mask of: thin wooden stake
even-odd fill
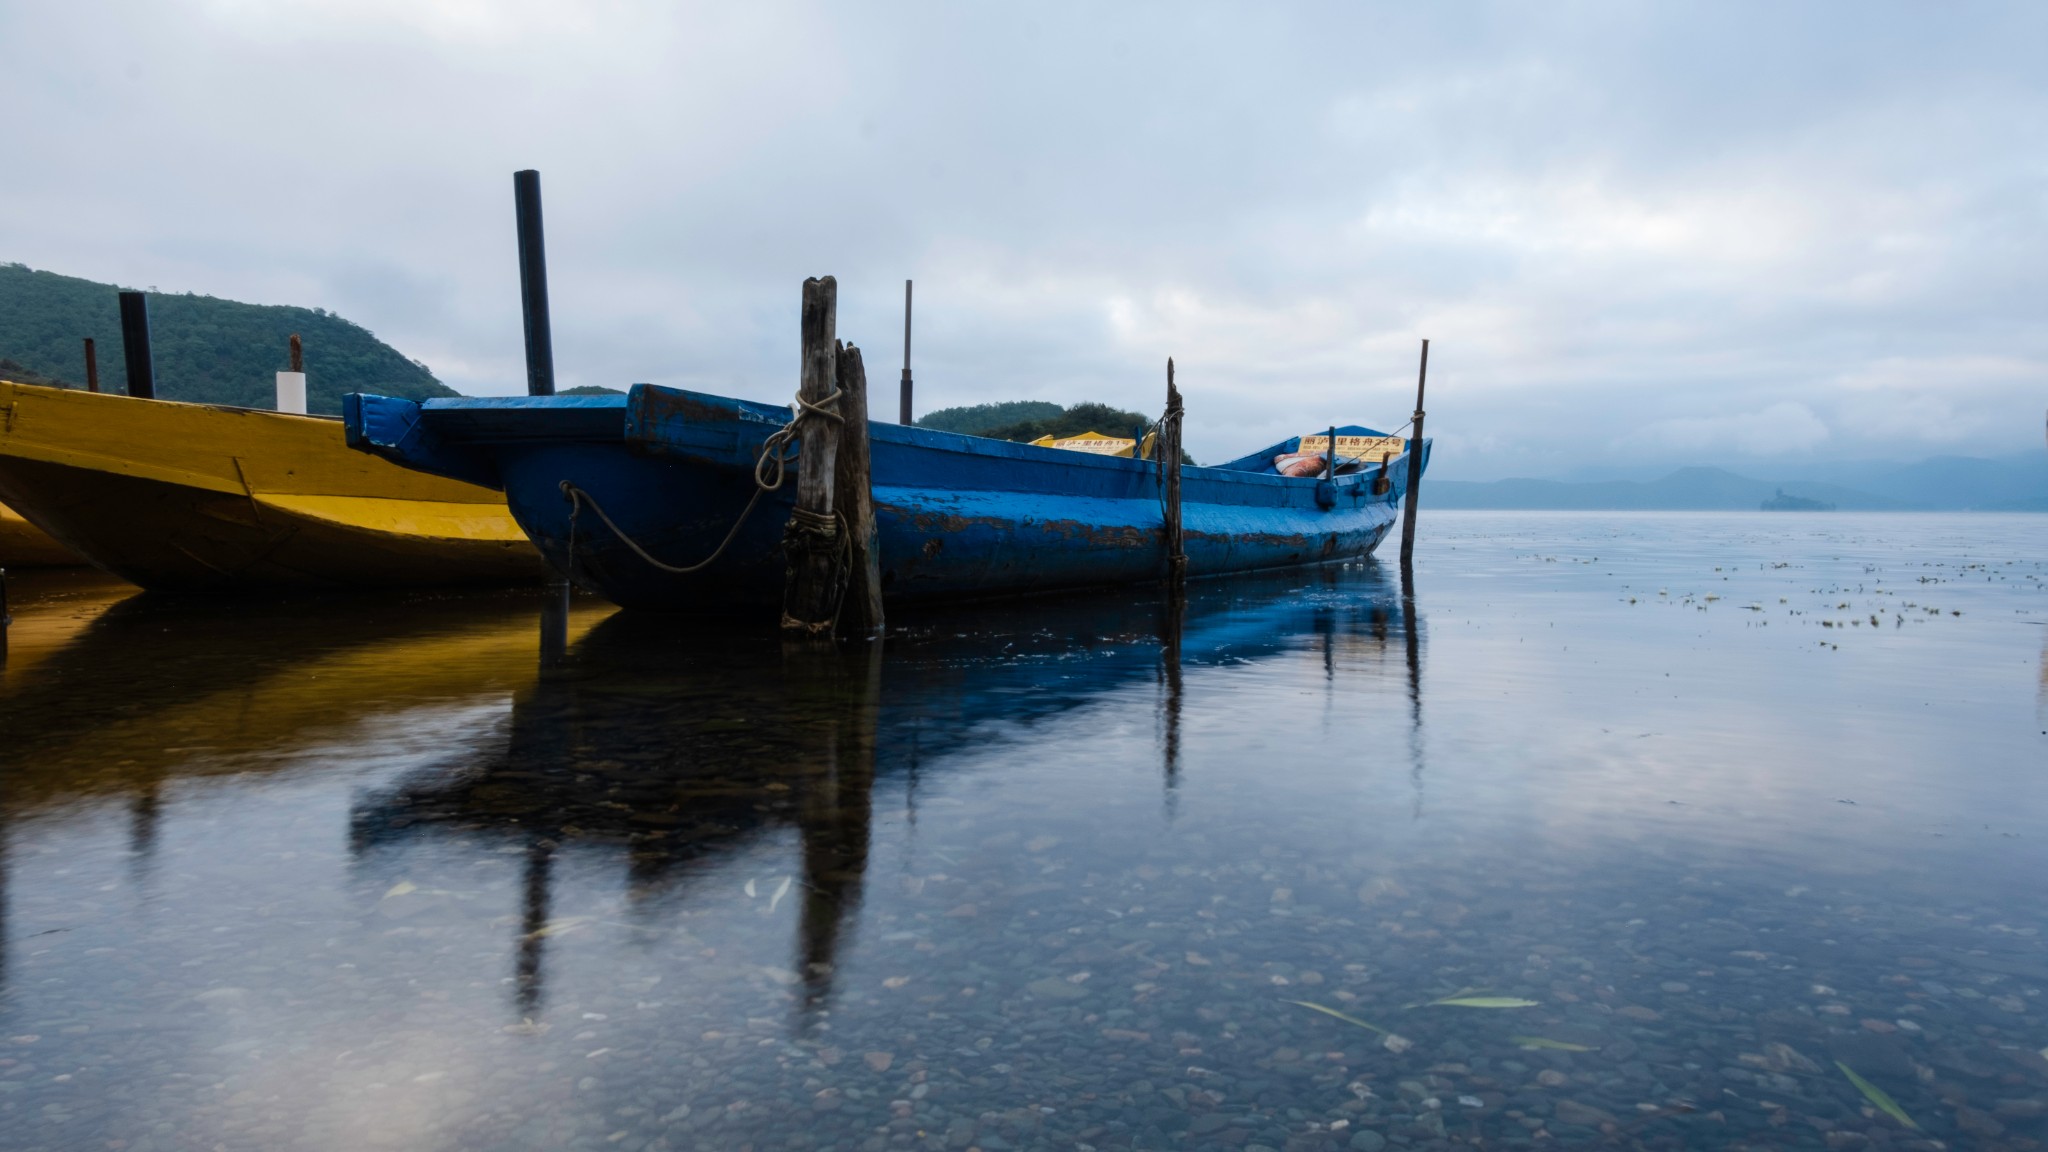
[[[836,279],[829,277],[807,279],[803,286],[800,404],[817,406],[819,413],[806,406],[799,424],[799,452],[796,502],[782,540],[787,564],[782,622],[783,632],[829,638],[835,623],[839,601],[841,542],[833,495],[841,423],[820,412],[832,412],[837,373],[836,322]]]
[[[845,420],[838,448],[834,486],[835,506],[849,541],[847,584],[840,610],[843,634],[861,638],[877,638],[884,632],[884,613],[880,582],[878,533],[873,504],[866,376],[859,348],[847,344],[837,355],[837,378],[841,396],[838,409]]]
[[[83,342],[86,379],[88,391],[94,393],[99,392],[99,382],[94,338],[86,337]]]
[[[1429,340],[1423,339],[1422,344],[1417,398],[1408,450],[1409,458],[1400,561],[1404,568],[1411,566],[1414,544],[1415,525],[1422,470],[1422,458],[1424,427],[1424,397],[1429,347]]]
[[[1164,476],[1164,513],[1169,579],[1176,588],[1185,579],[1187,563],[1185,551],[1182,512],[1181,453],[1182,399],[1175,382],[1173,360],[1169,358],[1167,364],[1167,401],[1165,417],[1155,441],[1155,448]]]

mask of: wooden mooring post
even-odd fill
[[[96,393],[100,392],[95,343],[94,338],[86,337],[83,341],[84,362],[87,387],[89,392]]]
[[[122,330],[128,395],[148,399],[155,396],[153,365],[146,298],[141,291],[121,291],[119,295],[119,311]]]
[[[1412,564],[1415,528],[1419,490],[1422,474],[1422,459],[1424,424],[1424,396],[1430,340],[1424,339],[1422,343],[1418,382],[1417,399],[1412,421],[1400,559],[1401,564],[1405,569]]]
[[[1168,577],[1175,593],[1185,578],[1187,563],[1182,515],[1181,447],[1183,404],[1175,382],[1174,361],[1169,357],[1167,364],[1167,402],[1155,442],[1154,448],[1163,477],[1165,542],[1168,560]]]
[[[555,387],[539,173],[535,169],[514,172],[515,190],[515,210],[526,361],[528,394],[534,396],[554,395]]]
[[[843,541],[833,495],[843,419],[838,410],[835,277],[806,279],[802,296],[800,386],[798,392],[799,455],[796,500],[782,538],[786,565],[781,627],[786,637],[831,637],[840,603]]]
[[[880,580],[877,524],[873,508],[867,384],[860,349],[849,344],[837,351],[836,363],[839,394],[838,410],[842,418],[833,487],[834,505],[840,519],[840,530],[848,534],[846,586],[840,608],[842,634],[863,640],[881,637],[885,626]],[[908,411],[908,371],[906,367],[905,415]]]

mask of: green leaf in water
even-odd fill
[[[1888,1094],[1840,1061],[1835,1064],[1871,1103],[1909,1129],[1918,1130],[1918,1126]]]
[[[1596,1048],[1537,1036],[1510,1036],[1510,1040],[1521,1048],[1573,1052],[1586,1052],[1598,1050]]]
[[[1305,1001],[1291,1000],[1285,1002],[1313,1010],[1382,1035],[1393,1035],[1389,1031],[1346,1013],[1324,1005]]]
[[[1483,1009],[1515,1009],[1539,1006],[1540,1002],[1524,999],[1508,997],[1453,997],[1430,1002],[1427,1006],[1452,1006]]]

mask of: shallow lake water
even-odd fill
[[[2048,1131],[2048,517],[2026,516],[1439,514],[1427,518],[1412,588],[1380,563],[1196,584],[1178,612],[1151,590],[901,614],[885,651],[809,654],[728,622],[640,617],[579,599],[561,660],[542,667],[537,592],[202,603],[159,600],[77,573],[12,576],[15,620],[0,681],[0,1147],[63,1149],[1345,1149],[1481,1147],[2034,1148]]]

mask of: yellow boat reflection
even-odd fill
[[[536,678],[540,648],[540,599],[527,591],[399,600],[341,597],[315,602],[323,611],[307,612],[307,600],[227,604],[152,597],[127,591],[127,598],[99,602],[50,596],[18,605],[0,696],[0,765],[16,812],[84,796],[153,788],[163,779],[288,766],[294,751],[346,740],[356,724],[398,722],[408,711],[503,703]],[[572,642],[616,609],[600,601],[580,597],[569,613],[568,636]]]
[[[85,562],[5,504],[0,502],[0,569],[14,569],[77,566]]]

